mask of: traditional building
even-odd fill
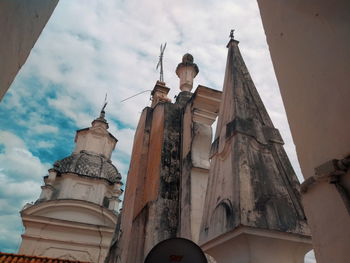
[[[27,204],[20,213],[25,227],[25,232],[22,236],[22,242],[19,252],[26,255],[31,255],[100,263],[104,261],[111,241],[117,220],[122,185],[121,176],[116,167],[111,162],[111,155],[118,140],[108,131],[108,124],[104,117],[105,113],[102,109],[100,116],[92,122],[92,127],[77,131],[75,140],[76,146],[74,152],[69,156],[56,162],[49,171],[49,175],[44,177],[44,183],[40,197],[33,205]]]
[[[153,97],[152,106],[144,109],[136,131],[120,226],[117,231],[108,262],[120,262],[127,263],[142,262],[151,248],[161,241],[173,237],[185,237],[197,243],[219,263],[234,262],[281,262],[292,263],[303,262],[305,253],[311,249],[311,239],[300,199],[299,183],[283,148],[283,140],[273,125],[253,84],[238,48],[238,42],[231,37],[229,47],[223,93],[200,85],[195,92],[191,93],[194,78],[199,71],[190,54],[184,55],[183,60],[177,67],[176,72],[180,79],[180,90],[175,103],[171,103],[166,96],[169,90],[163,82],[157,82],[152,93]],[[215,139],[212,145],[212,124],[219,115]]]
[[[215,138],[212,146],[210,172],[203,215],[200,237],[200,244],[202,248],[219,262],[245,262],[266,263],[279,262],[290,263],[303,262],[305,254],[312,248],[310,235],[300,197],[300,185],[286,154],[283,148],[283,141],[278,131],[273,125],[256,89],[239,51],[238,42],[232,38],[227,46],[228,52],[223,91],[223,100],[221,104]]]
[[[211,124],[215,121],[219,108],[221,92],[200,85],[194,94],[190,92],[193,86],[193,79],[199,71],[190,54],[185,54],[176,71],[180,79],[180,91],[174,104],[167,97],[169,89],[164,82],[157,81],[152,93],[152,105],[143,110],[136,130],[123,207],[120,231],[116,233],[116,239],[112,246],[111,255],[108,262],[142,262],[151,248],[161,241],[172,237],[183,236],[193,240],[198,240],[201,219],[209,168],[209,155],[212,136]]]

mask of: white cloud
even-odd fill
[[[85,127],[94,119],[82,110],[81,106],[85,104],[77,103],[78,102],[74,98],[66,95],[62,95],[55,99],[48,99],[48,104],[52,107],[61,112],[67,117],[73,120],[78,125],[76,126]]]
[[[27,149],[23,140],[12,133],[5,131],[0,131],[0,144],[4,145],[4,150],[0,155],[0,221],[2,226],[0,230],[0,243],[4,251],[13,252],[13,247],[18,247],[20,240],[20,236],[18,232],[22,227],[19,212],[26,202],[34,201],[39,197],[40,191],[41,177],[45,175],[48,167],[48,165],[44,164]]]
[[[40,148],[52,148],[56,145],[52,142],[46,141],[40,141],[37,143],[37,147]]]
[[[32,155],[32,154],[26,147],[24,141],[17,136],[12,133],[5,131],[0,131],[0,143],[4,145],[5,149],[4,153],[0,154],[0,167],[2,168],[2,172],[9,175],[15,176],[14,180],[18,180],[22,179],[24,180],[33,179],[37,179],[45,175],[49,166],[48,164],[42,164],[39,158]]]
[[[0,236],[1,252],[16,253],[19,247],[21,241],[21,237],[19,233],[23,232],[24,228],[21,225],[21,220],[19,216],[18,215],[18,210],[17,213],[10,214],[0,214],[0,221],[2,225],[0,229]],[[0,199],[0,201],[0,207],[2,204]]]
[[[33,125],[35,126],[31,127],[31,130],[37,134],[50,133],[56,133],[58,132],[58,128],[55,126],[43,124],[39,124],[37,125]]]

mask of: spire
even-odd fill
[[[238,47],[238,41],[234,39],[233,31],[231,31],[229,43],[223,91],[223,100],[220,106],[215,140],[212,146],[211,164],[200,238],[200,243],[205,243],[214,238],[219,238],[226,233],[247,227],[265,231],[269,230],[285,232],[308,236],[308,230],[303,209],[301,203],[299,191],[299,183],[283,147],[283,141],[277,129],[275,129],[251,78]]]
[[[105,109],[107,105],[107,95],[106,95],[99,117],[95,119],[91,122],[92,127],[82,129],[77,131],[75,139],[76,145],[74,153],[79,153],[82,151],[84,151],[102,156],[110,160],[112,152],[114,149],[118,141],[108,130],[109,126],[107,121],[105,118]]]
[[[192,90],[193,86],[193,79],[195,78],[199,71],[198,66],[194,63],[194,59],[192,55],[188,53],[187,53],[183,56],[181,64],[179,63],[176,69],[176,73],[177,75],[180,79],[180,90],[182,91],[186,91],[190,92]]]
[[[254,123],[264,126],[274,128],[273,124],[257,91],[243,59],[238,46],[239,42],[233,37],[233,30],[230,31],[230,39],[227,45],[228,51],[223,88],[223,102],[221,103],[220,110],[221,116],[218,120],[218,124],[216,132],[216,137],[219,136],[220,131],[226,130],[226,125],[235,119],[247,119],[254,120]],[[274,139],[283,145],[283,141],[276,129],[276,135]],[[261,134],[256,134],[260,140],[263,140]]]
[[[105,109],[108,103],[107,100],[107,93],[106,93],[104,102],[101,110],[100,113],[99,117],[95,119],[92,123],[93,128],[94,126],[98,126],[97,122],[98,123],[102,123],[102,125],[106,128],[104,129],[108,129],[109,127],[108,123],[105,118]]]

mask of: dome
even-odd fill
[[[103,156],[84,151],[79,152],[81,153],[75,153],[65,158],[54,163],[54,170],[60,173],[73,173],[84,176],[107,179],[106,180],[111,183],[121,182],[121,176],[116,167],[108,160]]]

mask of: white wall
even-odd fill
[[[0,101],[8,89],[19,70],[25,62],[29,54],[40,34],[47,22],[59,0],[2,0],[0,2],[0,83]]]

